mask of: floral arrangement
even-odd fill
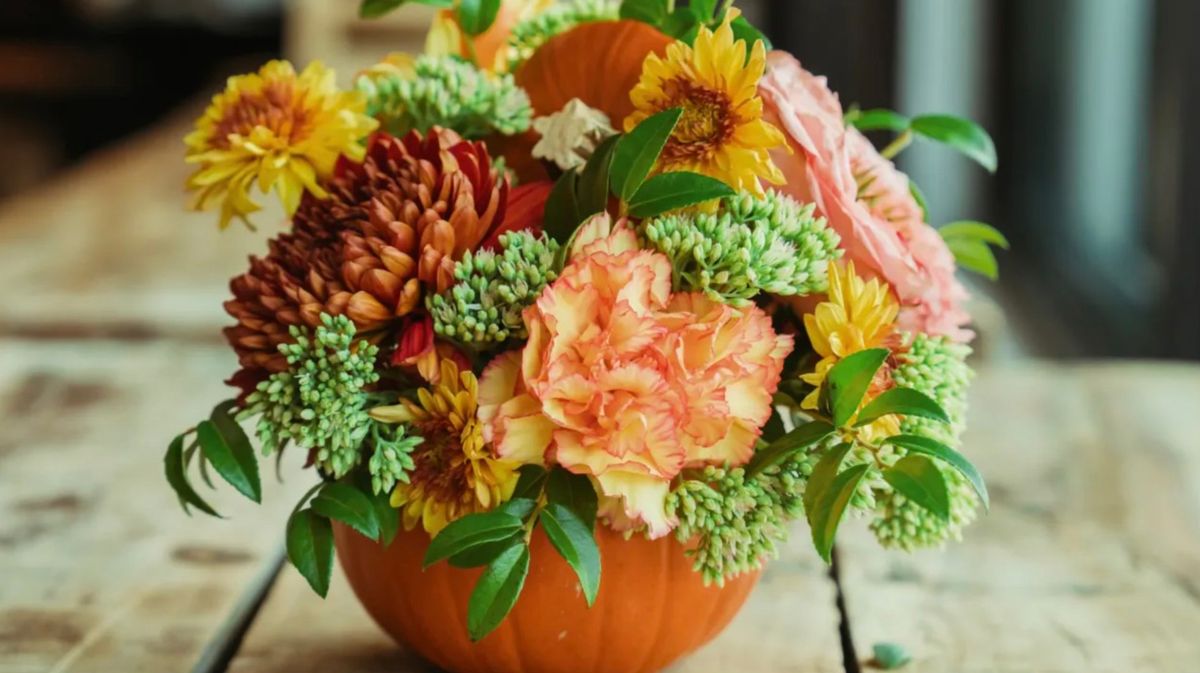
[[[468,609],[473,640],[495,628],[518,598],[530,566],[529,539],[539,528],[574,570],[590,605],[602,580],[596,526],[650,538],[674,536],[706,581],[720,583],[772,559],[795,519],[806,520],[817,553],[828,561],[837,530],[849,511],[866,519],[882,546],[909,549],[955,540],[988,499],[983,480],[958,449],[965,419],[970,331],[956,266],[995,276],[999,232],[976,221],[930,226],[919,190],[891,162],[915,138],[938,141],[995,170],[995,148],[982,128],[958,117],[844,109],[826,82],[771,45],[728,1],[582,0],[554,4],[538,0],[413,0],[440,7],[425,55],[391,54],[343,88],[320,62],[298,72],[282,60],[228,80],[186,140],[194,209],[218,211],[220,227],[251,222],[262,196],[276,195],[291,222],[231,285],[226,335],[241,365],[228,382],[240,392],[168,446],[165,474],[184,507],[217,514],[188,481],[194,463],[207,483],[211,470],[255,502],[262,497],[258,457],[241,423],[252,423],[264,458],[300,449],[320,479],[287,521],[287,556],[319,594],[329,590],[333,520],[387,546],[401,528],[429,533],[426,562],[485,568]],[[383,15],[404,0],[364,0],[363,16]],[[894,135],[880,151],[865,133]]]

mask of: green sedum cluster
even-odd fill
[[[551,38],[580,24],[594,21],[613,20],[619,18],[619,3],[612,0],[574,0],[576,1],[556,4],[530,18],[521,21],[513,27],[507,46],[508,72],[512,72],[532,55],[535,50]]]
[[[893,378],[897,385],[915,389],[931,397],[944,409],[951,420],[950,425],[927,419],[906,416],[901,423],[901,431],[906,434],[922,435],[956,448],[960,444],[959,437],[965,426],[967,406],[967,393],[972,374],[965,361],[971,349],[942,337],[915,334],[907,354],[901,357],[900,365],[893,371]],[[975,518],[978,500],[971,486],[956,470],[940,465],[948,487],[951,505],[949,522],[944,521],[915,503],[890,490],[878,494],[875,519],[871,522],[871,528],[882,546],[909,550],[940,545],[947,541],[960,539],[962,529]]]
[[[787,539],[789,522],[803,516],[802,492],[815,461],[811,455],[800,453],[748,480],[743,467],[731,468],[707,467],[696,477],[683,481],[667,497],[666,512],[680,521],[674,533],[679,541],[686,543],[694,540],[697,546],[688,552],[693,556],[695,570],[701,573],[706,583],[723,584],[725,580],[756,569],[769,559],[778,557],[778,545]]]
[[[408,475],[415,466],[411,452],[425,440],[420,436],[406,434],[406,426],[399,424],[389,424],[372,421],[369,440],[373,450],[368,462],[372,491],[376,494],[390,492],[398,481],[408,483]]]
[[[516,85],[511,75],[492,76],[464,60],[451,56],[421,56],[415,60],[412,74],[398,71],[367,72],[356,80],[356,88],[367,96],[367,112],[381,121],[384,131],[399,136],[414,130],[424,133],[435,125],[454,129],[466,138],[480,138],[495,132],[507,135],[523,132],[530,127],[532,110],[527,94]]]
[[[265,454],[269,455],[289,440],[316,451],[315,460],[322,471],[336,478],[343,476],[359,461],[360,448],[373,423],[367,413],[368,396],[363,389],[379,380],[374,368],[378,349],[365,341],[354,342],[356,327],[347,317],[322,314],[321,323],[311,337],[307,329],[297,326],[289,328],[295,343],[280,345],[279,351],[287,357],[288,371],[273,374],[246,399],[246,414],[260,414],[256,430]]]
[[[455,267],[455,283],[447,292],[427,298],[427,307],[433,319],[435,332],[440,336],[466,344],[500,343],[510,339],[523,339],[528,336],[522,317],[522,310],[533,302],[545,287],[557,277],[554,267],[559,244],[545,235],[535,236],[526,230],[504,233],[500,238],[498,252],[487,251],[467,252]]]
[[[823,218],[814,217],[812,204],[804,205],[773,190],[761,197],[745,192],[723,200],[716,213],[676,212],[648,220],[642,227],[642,235],[648,244],[672,259],[677,290],[704,292],[713,299],[737,306],[747,305],[753,297],[762,292],[785,296],[817,293],[827,291],[827,264],[840,255],[838,234],[827,227]]]

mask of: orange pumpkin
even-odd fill
[[[459,570],[441,561],[422,572],[421,563],[430,538],[423,531],[401,532],[388,548],[336,523],[335,538],[339,561],[358,598],[375,621],[396,640],[444,670],[459,673],[653,673],[711,640],[733,619],[758,579],[758,573],[739,576],[721,587],[705,585],[679,543],[670,537],[652,541],[636,535],[629,540],[601,525],[596,531],[603,569],[600,590],[594,606],[588,609],[575,575],[539,529],[532,538],[530,570],[522,592],[511,613],[497,629],[474,645],[469,641],[466,628],[467,602],[482,569]]]
[[[620,128],[624,120],[633,110],[630,93],[640,78],[644,58],[651,53],[663,54],[673,39],[645,23],[630,20],[584,23],[552,38],[540,47],[515,73],[516,82],[529,93],[535,115],[546,115],[559,111],[573,98],[578,98],[588,105],[606,113],[614,127]]]

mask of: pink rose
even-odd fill
[[[767,70],[758,87],[764,102],[764,117],[784,131],[791,151],[775,149],[771,156],[788,181],[780,190],[803,202],[812,202],[840,237],[847,257],[864,274],[883,278],[892,288],[902,304],[898,323],[902,329],[948,336],[958,341],[970,340],[972,333],[962,327],[970,318],[961,306],[968,294],[954,276],[954,259],[938,233],[925,222],[909,190],[907,178],[877,152],[868,140],[854,129],[846,130],[840,103],[823,78],[807,72],[793,56],[775,50],[767,56]]]

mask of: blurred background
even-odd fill
[[[907,114],[943,112],[974,117],[990,130],[1000,151],[1000,169],[994,177],[948,150],[917,143],[899,161],[928,196],[932,223],[975,218],[995,224],[1013,241],[1012,252],[1002,253],[1000,283],[974,283],[985,342],[1024,354],[1058,357],[1154,357],[1200,359],[1200,201],[1187,196],[1200,177],[1200,44],[1191,33],[1200,23],[1200,2],[1176,0],[741,0],[737,3],[772,39],[815,72],[826,74],[845,105],[892,108]],[[280,54],[300,62],[322,57],[345,79],[390,50],[419,50],[431,11],[414,5],[375,23],[356,20],[357,0],[5,0],[0,3],[0,281],[7,280],[0,334],[78,336],[83,333],[214,338],[227,278],[243,266],[245,253],[262,248],[262,235],[236,233],[217,242],[210,215],[184,215],[182,135],[225,76],[255,68],[263,59]]]

